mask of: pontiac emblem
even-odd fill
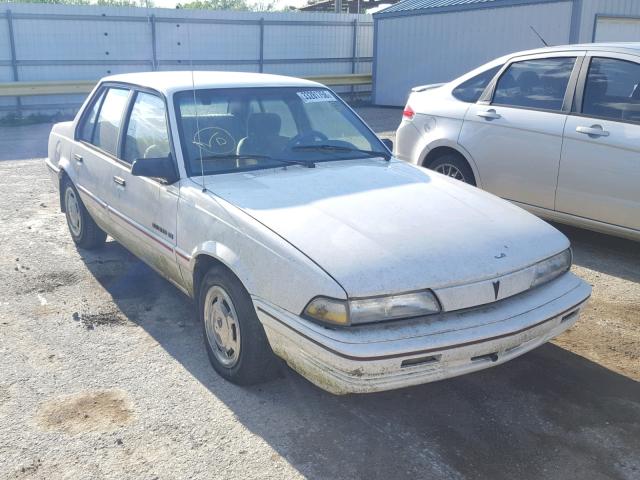
[[[499,280],[497,281],[492,282],[495,296],[496,301],[499,293],[500,286],[500,282]]]

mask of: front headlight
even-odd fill
[[[538,263],[535,267],[535,275],[531,287],[534,287],[552,280],[556,278],[570,269],[572,262],[572,254],[570,249],[568,249],[556,255]]]
[[[436,313],[441,310],[438,300],[431,291],[421,291],[404,294],[356,299],[346,301],[321,297],[317,297],[310,302],[304,310],[303,315],[308,318],[338,325],[351,325],[414,317]]]

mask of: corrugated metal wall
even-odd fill
[[[596,16],[625,16],[640,17],[640,0],[582,0],[582,6],[580,20],[579,42],[592,42],[594,38],[594,28]]]
[[[532,25],[550,44],[569,43],[569,27],[571,20],[572,2],[564,2],[430,14],[377,19],[375,79],[374,103],[381,105],[403,105],[412,86],[448,81],[485,62],[507,53],[542,46],[539,40],[528,26]]]
[[[366,73],[371,71],[373,43],[373,23],[370,15],[318,13],[267,13],[74,6],[38,4],[0,4],[0,82],[14,81],[14,70],[20,81],[97,79],[110,74],[156,69],[161,70],[190,69],[192,64],[194,69],[256,71],[294,75],[342,74],[351,72]],[[82,96],[22,97],[22,108],[33,109],[38,105],[49,104],[53,109],[82,101]],[[0,99],[0,109],[6,110],[15,107],[15,99]],[[12,58],[10,25],[13,31],[15,58]]]

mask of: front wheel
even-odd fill
[[[73,240],[78,247],[89,250],[98,248],[102,246],[106,239],[106,234],[94,221],[89,214],[80,197],[77,190],[71,181],[66,177],[62,184],[63,193],[62,197],[64,204],[64,210],[66,214],[67,224]]]
[[[459,156],[451,153],[447,153],[437,158],[428,165],[429,168],[437,172],[469,184],[475,186],[476,182],[472,171],[466,160]]]
[[[220,266],[214,266],[204,275],[198,297],[199,314],[203,329],[205,344],[209,359],[214,369],[223,377],[234,384],[247,385],[263,382],[271,378],[276,370],[276,360],[257,315],[250,297],[239,280]]]

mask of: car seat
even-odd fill
[[[254,113],[249,116],[247,124],[247,136],[238,142],[237,153],[240,155],[251,155],[249,154],[274,156],[278,155],[286,146],[289,140],[288,138],[280,135],[281,124],[281,120],[280,116],[274,113]]]

